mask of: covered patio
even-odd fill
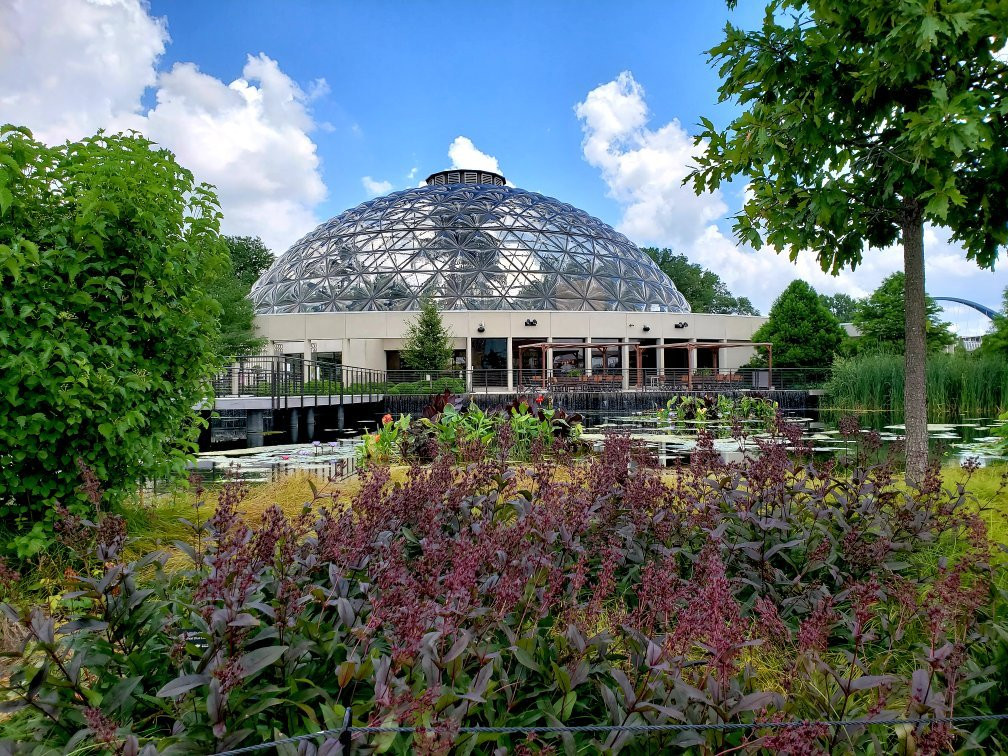
[[[768,356],[765,388],[773,389],[772,343],[743,341],[661,343],[644,345],[632,342],[541,341],[518,346],[517,385],[550,390],[582,390],[587,391],[658,388],[680,388],[684,390],[739,390],[748,387],[743,384],[753,378],[737,371],[720,371],[718,364],[720,349],[766,347]],[[643,368],[645,353],[651,350],[685,350],[688,368],[667,370],[663,368],[647,371]],[[568,352],[584,351],[586,369],[584,375],[578,371],[562,372],[549,360],[552,351]],[[538,372],[523,369],[521,354],[527,350],[538,350],[540,355]],[[632,359],[623,364],[623,359],[618,360],[619,368],[610,369],[608,355],[614,352],[621,357],[625,354]],[[712,367],[697,368],[696,354],[704,352],[709,353]],[[601,356],[600,369],[592,370],[593,356],[597,351]]]

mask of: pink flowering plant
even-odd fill
[[[758,451],[740,463],[724,463],[703,434],[691,463],[666,471],[628,437],[612,436],[598,456],[574,457],[556,440],[549,455],[540,440],[530,450],[530,464],[510,464],[511,424],[503,424],[493,444],[435,451],[430,462],[413,461],[402,482],[393,482],[387,465],[369,465],[351,502],[339,503],[324,489],[294,518],[273,507],[255,522],[240,516],[244,487],[234,482],[221,489],[213,517],[182,545],[190,566],[168,572],[160,554],[125,562],[118,528],[89,537],[102,554],[100,574],[80,578],[59,608],[3,606],[6,616],[26,629],[0,704],[21,737],[14,751],[68,750],[89,743],[105,753],[212,752],[340,726],[347,711],[354,725],[418,727],[415,733],[354,734],[352,752],[489,753],[665,752],[691,749],[707,753],[941,753],[960,748],[994,751],[1008,747],[1008,735],[996,724],[886,726],[884,720],[1002,712],[1008,697],[1004,578],[996,574],[978,503],[968,493],[970,466],[957,486],[943,487],[935,469],[915,490],[902,485],[891,462],[867,463],[877,439],[864,435],[865,454],[848,469],[802,457],[800,439],[757,440]],[[628,725],[748,723],[748,729],[518,735],[459,733],[463,726]],[[345,753],[336,738],[300,747],[303,753]],[[826,718],[877,722],[844,728],[815,723]]]

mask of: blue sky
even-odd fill
[[[563,199],[601,218],[641,245],[670,246],[719,274],[736,294],[748,296],[764,312],[792,278],[804,278],[819,290],[864,296],[902,264],[899,250],[871,251],[861,267],[834,277],[823,274],[810,254],[801,253],[797,262],[735,244],[728,219],[741,207],[742,184],[699,197],[681,183],[697,151],[692,138],[701,115],[723,126],[736,112],[730,103],[717,103],[718,78],[703,52],[719,42],[727,19],[745,27],[759,23],[760,3],[744,3],[730,14],[722,2],[325,2],[246,0],[0,0],[0,120],[26,124],[48,143],[79,138],[100,129],[135,129],[175,152],[180,162],[218,188],[225,232],[261,236],[277,254],[326,219],[377,194],[414,185],[429,173],[449,167],[498,167],[512,184]],[[925,240],[930,293],[969,297],[997,307],[1008,276],[977,270],[941,229],[927,229]]]
[[[677,117],[691,129],[702,114],[726,122],[733,108],[716,105],[717,75],[706,63],[703,51],[717,43],[729,14],[722,3],[710,2],[702,14],[694,2],[629,2],[618,5],[600,2],[504,2],[498,3],[390,2],[358,3],[292,2],[281,4],[266,1],[205,3],[155,0],[152,13],[167,16],[172,40],[161,65],[166,68],[179,61],[197,61],[202,70],[228,82],[239,76],[248,52],[263,52],[278,61],[285,72],[302,85],[323,77],[332,91],[312,104],[315,118],[333,129],[315,136],[329,193],[321,212],[328,217],[368,197],[359,179],[366,174],[400,188],[417,182],[407,177],[415,166],[419,179],[448,166],[447,147],[458,135],[466,135],[483,151],[495,156],[511,183],[562,198],[612,223],[618,222],[620,206],[606,196],[606,184],[581,155],[582,131],[573,109],[588,91],[627,69],[646,87],[654,121],[663,123]]]

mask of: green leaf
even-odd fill
[[[242,678],[246,679],[253,676],[279,659],[288,648],[286,645],[276,645],[256,649],[245,654],[239,659],[239,666]]]
[[[204,674],[186,674],[178,677],[161,688],[155,695],[160,698],[173,698],[183,694],[199,686],[209,684],[211,679],[210,675]]]
[[[541,671],[541,668],[530,653],[518,645],[513,645],[510,650],[514,653],[515,658],[524,666],[533,671],[537,672]]]
[[[135,676],[122,679],[101,697],[101,707],[104,712],[108,714],[113,714],[119,710],[129,698],[133,691],[139,684],[143,678],[140,676]]]

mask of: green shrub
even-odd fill
[[[960,487],[908,489],[896,483],[891,465],[860,465],[852,476],[838,476],[833,466],[790,460],[782,444],[764,445],[761,456],[730,467],[720,462],[707,438],[690,464],[664,473],[627,437],[610,437],[603,453],[584,465],[538,458],[522,476],[491,454],[458,466],[453,453],[414,467],[394,486],[384,465],[368,469],[350,506],[336,506],[324,490],[296,517],[272,507],[254,524],[238,516],[245,489],[233,483],[222,489],[213,518],[182,545],[192,564],[169,574],[159,554],[124,563],[122,521],[108,516],[95,526],[67,517],[60,534],[89,565],[54,607],[0,608],[26,637],[0,699],[19,751],[68,752],[88,742],[107,753],[135,753],[149,744],[160,752],[208,753],[341,726],[346,711],[355,726],[383,724],[428,728],[415,734],[359,734],[354,745],[364,751],[517,750],[525,735],[457,735],[458,726],[595,725],[753,723],[751,730],[547,734],[536,745],[576,752],[722,752],[750,747],[771,752],[889,753],[906,751],[907,736],[937,748],[1001,752],[1008,744],[1005,730],[982,722],[952,731],[939,726],[768,729],[764,721],[948,716],[1004,711],[1007,628],[992,580],[988,545],[973,503]]]
[[[212,279],[226,259],[218,233],[219,209],[213,191],[176,163],[172,154],[137,135],[103,135],[51,148],[34,140],[26,130],[0,128],[0,396],[5,397],[0,417],[0,528],[33,533],[10,541],[23,556],[43,546],[56,501],[77,512],[91,511],[96,504],[81,487],[79,469],[86,468],[106,490],[105,506],[112,505],[145,478],[178,472],[196,447],[198,415],[192,409],[211,393],[210,377],[217,366],[217,308],[201,282]]]
[[[384,393],[395,395],[434,394],[440,394],[447,390],[454,394],[460,394],[466,392],[465,380],[449,377],[441,377],[429,382],[423,380],[419,381],[390,384],[384,389]]]
[[[342,387],[341,381],[331,380],[309,380],[304,382],[302,393],[307,396],[310,395],[338,395]]]

